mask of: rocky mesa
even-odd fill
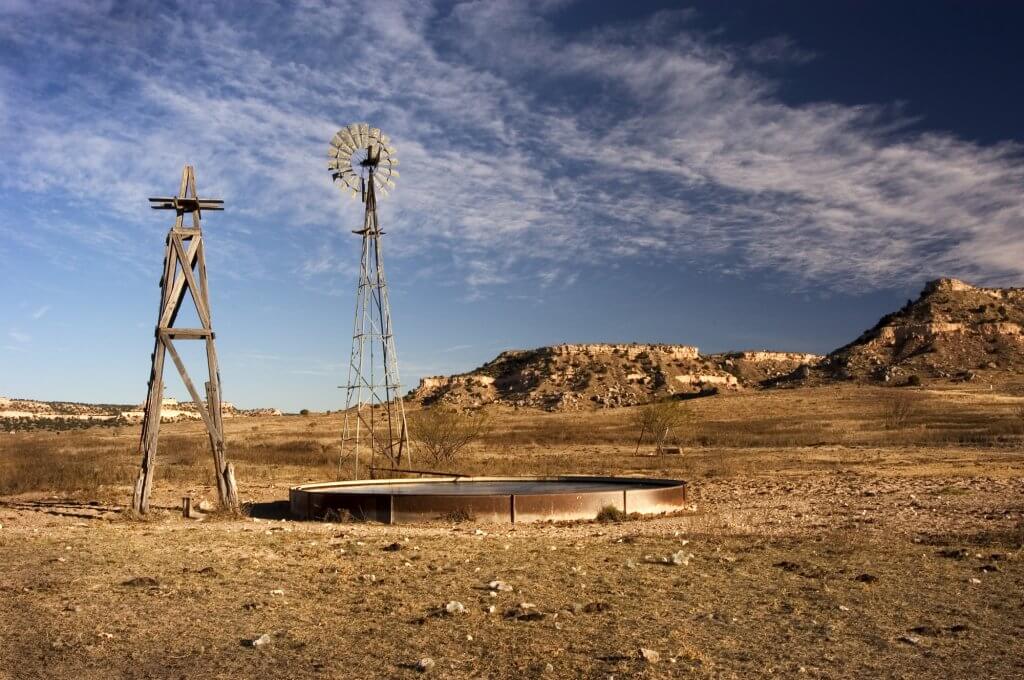
[[[957,279],[941,278],[928,283],[917,300],[909,300],[903,308],[880,319],[878,323],[852,342],[832,352],[822,361],[781,380],[779,384],[813,384],[837,381],[860,381],[899,385],[944,381],[963,382],[982,379],[992,382],[1004,382],[1024,373],[1024,288],[979,288]]]
[[[697,347],[684,344],[565,344],[526,350],[508,350],[475,370],[459,375],[426,377],[408,397],[424,405],[443,404],[463,408],[494,403],[551,410],[573,410],[634,405],[669,395],[689,395],[753,387],[791,373],[802,366],[815,364],[823,358],[815,354],[757,351],[702,355]]]

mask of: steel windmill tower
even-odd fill
[[[343,127],[330,141],[328,167],[336,185],[364,203],[363,228],[352,231],[362,239],[360,267],[347,383],[342,440],[342,461],[351,456],[354,476],[359,477],[360,460],[369,453],[369,469],[372,476],[377,469],[379,456],[393,469],[399,466],[403,457],[411,463],[406,416],[402,399],[397,357],[381,245],[381,232],[377,211],[377,196],[386,196],[394,187],[398,162],[388,137],[364,122]]]

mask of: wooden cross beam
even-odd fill
[[[191,212],[195,210],[223,211],[223,199],[202,199],[191,197],[152,197],[148,199],[152,209],[171,209],[183,212]]]

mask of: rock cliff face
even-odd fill
[[[917,300],[910,301],[901,309],[884,317],[874,326],[851,343],[832,352],[813,369],[791,377],[789,382],[814,383],[838,380],[868,381],[895,384],[933,380],[969,381],[981,377],[999,382],[1024,371],[1024,288],[980,288],[956,279],[942,278],[928,283]]]
[[[490,403],[555,410],[571,410],[634,405],[662,396],[742,389],[792,372],[800,366],[818,362],[819,355],[761,351],[703,355],[694,346],[654,344],[566,344],[527,350],[508,350],[478,369],[465,374],[424,378],[408,398],[429,405],[437,403],[461,407],[472,407]]]

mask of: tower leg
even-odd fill
[[[164,343],[158,338],[155,344],[148,395],[144,411],[144,419],[140,442],[141,462],[133,493],[132,507],[135,512],[141,514],[148,512],[149,502],[155,471],[158,436],[159,432],[163,386],[162,382],[165,351]]]

